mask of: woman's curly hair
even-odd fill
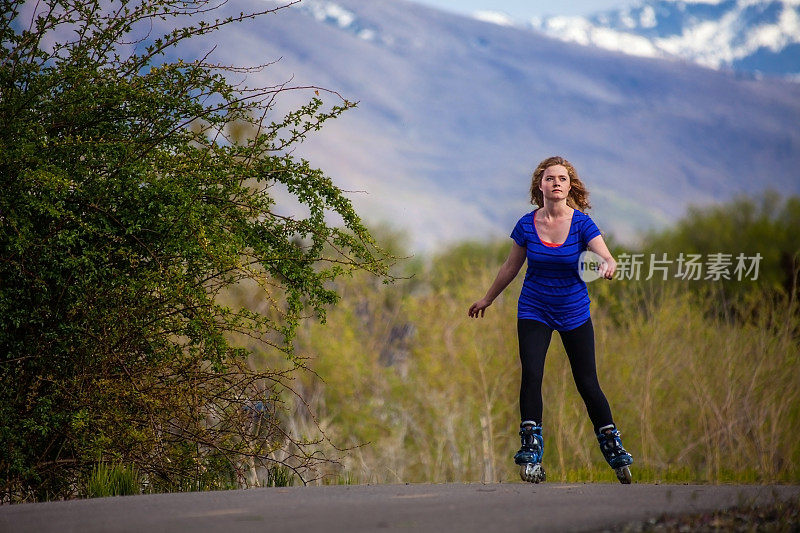
[[[541,183],[543,174],[548,167],[556,165],[562,165],[567,169],[570,180],[570,189],[567,199],[567,205],[583,212],[591,208],[588,198],[589,194],[585,186],[579,178],[575,169],[571,163],[562,157],[558,156],[554,156],[546,159],[539,163],[532,176],[532,181],[530,190],[531,198],[531,204],[535,205],[539,207],[544,207],[543,194],[539,187]]]

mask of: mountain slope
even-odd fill
[[[323,168],[345,189],[358,191],[351,197],[370,222],[384,221],[409,232],[414,250],[430,249],[455,239],[505,237],[521,214],[527,210],[530,173],[537,162],[550,155],[562,154],[573,162],[589,188],[600,228],[626,241],[645,228],[662,226],[682,215],[688,202],[709,203],[766,187],[800,193],[800,130],[800,86],[793,83],[744,79],[678,62],[632,57],[554,40],[530,31],[500,26],[427,8],[401,0],[341,0],[336,2],[304,0],[300,6],[217,35],[215,57],[225,63],[260,64],[281,58],[276,64],[249,78],[248,83],[270,85],[291,79],[294,84],[319,84],[360,102],[358,108],[329,123],[297,153]],[[208,51],[212,43],[198,43],[187,54],[199,55]]]

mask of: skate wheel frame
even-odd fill
[[[632,478],[630,470],[628,466],[623,466],[615,469],[615,473],[620,483],[625,484],[631,484]]]
[[[523,481],[534,483],[539,483],[545,481],[546,475],[544,470],[541,464],[526,463],[520,465],[520,475]]]

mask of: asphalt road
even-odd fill
[[[788,486],[563,484],[546,483],[539,485],[512,483],[508,484],[429,484],[328,486],[268,488],[233,491],[148,495],[0,506],[0,531],[71,532],[218,532],[222,533],[267,532],[295,532],[427,531],[441,533],[448,531],[471,532],[593,531],[661,516],[721,509],[740,504],[765,504],[800,496],[800,486]]]

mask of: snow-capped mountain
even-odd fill
[[[586,18],[561,16],[546,17],[530,21],[530,26],[558,39],[596,46],[629,54],[650,57],[670,57],[688,60],[713,69],[730,69],[741,72],[779,76],[800,80],[800,0],[644,0],[634,6],[612,11],[602,12]]]
[[[707,204],[768,187],[790,194],[800,192],[800,83],[736,76],[683,62],[631,56],[553,39],[538,32],[451,14],[402,0],[304,0],[292,8],[215,34],[212,42],[197,41],[180,54],[200,58],[214,48],[214,58],[222,64],[271,66],[248,75],[247,85],[274,86],[290,80],[292,85],[314,85],[333,89],[359,106],[325,125],[294,152],[327,172],[351,196],[356,208],[369,223],[385,222],[408,233],[412,251],[431,250],[458,239],[505,238],[521,214],[530,210],[528,195],[531,171],[540,160],[559,153],[574,163],[591,194],[592,215],[602,230],[618,240],[629,241],[648,228],[662,227],[684,215],[688,203]],[[294,109],[315,93],[284,94],[282,109]],[[320,90],[328,105],[337,103],[336,98]],[[227,9],[246,10],[245,0]],[[250,0],[252,6],[262,6],[264,0]]]
[[[341,5],[331,1],[321,0],[306,0],[292,6],[292,7],[312,17],[321,23],[333,26],[364,40],[369,41],[381,40],[387,37],[378,31],[376,26],[362,19],[354,12],[347,9]],[[392,45],[391,38],[382,44]],[[275,1],[276,5],[283,2]]]

